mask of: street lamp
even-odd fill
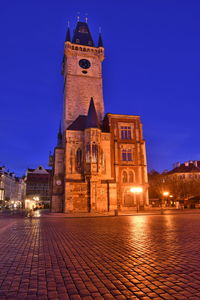
[[[164,191],[162,194],[164,199],[167,199],[169,195],[169,192],[168,191]],[[162,206],[163,202],[162,200],[163,200],[162,198],[161,203],[161,214],[163,214],[163,204]]]
[[[137,195],[141,194],[143,192],[143,188],[142,187],[134,186],[136,187],[132,187],[130,190],[130,192],[136,195],[136,200],[137,214],[139,210],[138,199]]]

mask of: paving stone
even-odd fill
[[[139,216],[92,218],[36,218],[31,221],[27,218],[0,218],[0,229],[7,225],[5,230],[0,231],[0,299],[15,299],[19,300],[28,299],[58,299],[62,300],[95,299],[155,299],[200,299],[200,273],[199,269],[200,261],[199,253],[200,243],[199,237],[200,233],[200,220],[199,215],[189,215]],[[11,221],[13,226],[7,226]]]

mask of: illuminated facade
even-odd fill
[[[28,169],[27,168],[25,182],[26,180],[26,199],[33,200],[38,199],[38,203],[45,206],[45,207],[49,207],[50,205],[51,191],[51,171],[50,169],[46,169],[42,166],[41,165],[34,169]]]
[[[76,28],[71,40],[69,28],[66,37],[63,64],[64,88],[64,103],[63,126],[58,135],[58,142],[54,152],[53,161],[52,201],[51,206],[53,212],[101,212],[117,210],[130,210],[135,209],[137,204],[144,206],[148,205],[148,188],[146,155],[145,142],[143,138],[142,125],[139,116],[130,115],[110,114],[104,115],[104,106],[102,82],[102,63],[104,59],[104,49],[101,34],[100,34],[97,47],[94,43],[87,23],[81,22],[77,22]],[[142,188],[142,193],[138,194],[131,193],[130,188],[134,186],[138,186]]]
[[[1,168],[0,166],[0,205],[6,206],[4,205],[10,206],[12,202],[13,203],[18,202],[23,202],[25,197],[25,190],[26,186],[25,185],[24,178],[18,178],[13,172],[9,172],[3,165]]]

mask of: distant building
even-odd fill
[[[183,163],[178,162],[173,165],[173,169],[170,171],[165,174],[177,176],[178,179],[200,179],[200,161],[194,160],[195,161],[191,160]]]
[[[0,198],[1,204],[9,206],[12,204],[15,204],[19,206],[16,202],[23,202],[25,197],[25,185],[24,178],[15,177],[17,176],[13,172],[9,172],[4,166],[0,166]]]
[[[27,169],[26,174],[26,199],[35,200],[46,207],[50,207],[51,189],[51,171],[50,169],[46,169],[42,166],[41,165],[34,169]]]

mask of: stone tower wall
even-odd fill
[[[88,110],[91,97],[93,97],[98,117],[101,122],[105,114],[104,113],[103,88],[102,87],[102,72],[103,48],[87,47],[74,45],[66,41],[65,46],[65,60],[63,73],[64,77],[64,120],[65,128],[71,124],[79,115],[87,115]],[[81,59],[85,59],[89,60],[91,65],[90,68],[84,70],[84,69],[80,67],[79,62]]]

